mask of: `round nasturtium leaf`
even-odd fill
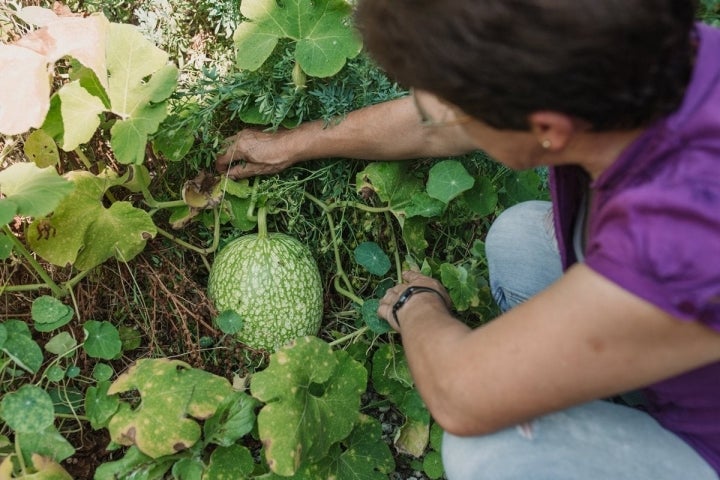
[[[498,197],[497,190],[490,179],[484,176],[476,179],[475,185],[469,190],[465,192],[462,197],[469,208],[478,215],[483,216],[489,215],[494,212],[498,202]]]
[[[45,374],[49,381],[54,382],[58,382],[62,380],[65,376],[66,371],[62,368],[57,365],[52,365],[46,370]]]
[[[356,262],[367,269],[371,274],[379,276],[385,275],[391,269],[391,263],[389,258],[385,252],[380,247],[376,242],[363,242],[355,248],[354,255]]]
[[[26,384],[16,391],[5,395],[0,403],[0,414],[5,421],[14,431],[28,433],[41,432],[53,425],[54,419],[54,411],[53,402],[49,394],[41,388],[33,385]]]
[[[393,331],[388,322],[378,316],[377,311],[380,301],[379,299],[370,299],[364,301],[361,311],[362,311],[362,316],[365,323],[372,332],[376,334],[382,334]]]
[[[425,192],[421,192],[414,195],[413,196],[410,203],[405,207],[406,216],[409,218],[417,216],[428,218],[441,215],[445,209],[447,205],[443,202],[437,199],[433,198]]]
[[[31,309],[31,315],[35,323],[35,330],[42,332],[48,332],[61,327],[68,323],[72,318],[74,314],[73,309],[63,303],[59,300],[53,297],[45,295],[37,298],[33,301]]]
[[[445,203],[449,203],[453,199],[473,186],[475,182],[474,178],[470,175],[462,164],[456,160],[444,160],[434,165],[430,170],[426,188],[429,196],[437,199]]]
[[[0,347],[13,361],[18,366],[32,373],[37,373],[42,365],[43,359],[43,354],[41,348],[33,339],[29,328],[25,322],[12,319],[7,321],[3,324],[7,333],[7,337],[4,343]]]
[[[140,347],[142,342],[142,336],[138,330],[134,328],[122,325],[118,329],[120,338],[122,345],[122,350],[126,352],[134,350]]]
[[[112,367],[104,363],[99,363],[95,365],[92,374],[92,376],[95,380],[100,381],[108,380],[113,376],[114,372]]]
[[[56,355],[63,355],[69,352],[77,346],[77,341],[67,332],[60,332],[48,341],[45,346],[45,350]]]
[[[99,358],[107,360],[111,360],[121,353],[122,344],[120,338],[117,328],[109,322],[88,321],[84,325],[84,329],[86,333],[86,339],[84,344],[84,348],[88,355],[94,358]]]
[[[218,327],[223,333],[230,334],[234,334],[238,332],[243,328],[244,322],[242,317],[235,310],[224,310],[216,319],[216,323]]]
[[[444,469],[440,452],[436,451],[429,451],[425,456],[423,460],[423,470],[428,477],[433,480],[441,478],[444,473]]]

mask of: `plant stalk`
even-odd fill
[[[67,292],[56,283],[34,257],[30,253],[19,239],[18,240],[7,225],[3,225],[3,230],[8,237],[10,238],[14,245],[16,250],[22,255],[40,277],[41,279],[45,281],[47,287],[52,291],[54,296],[59,298],[65,296]]]

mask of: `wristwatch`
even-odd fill
[[[402,292],[395,303],[392,308],[393,317],[398,326],[401,326],[397,315],[398,310],[404,306],[407,302],[414,294],[419,293],[428,292],[433,293],[437,295],[442,299],[443,303],[447,308],[447,304],[444,296],[437,290],[430,287],[420,286],[411,286]]]

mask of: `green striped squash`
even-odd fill
[[[309,249],[295,238],[281,233],[267,233],[245,235],[232,241],[221,250],[213,262],[208,282],[208,294],[218,311],[234,310],[243,318],[243,328],[236,334],[239,340],[252,348],[273,350],[298,337],[317,334],[321,323],[323,310],[323,291],[318,267]]]

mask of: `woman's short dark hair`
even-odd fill
[[[633,128],[646,125],[678,107],[691,74],[693,57],[691,34],[697,6],[693,0],[358,0],[356,21],[369,52],[386,72],[402,84],[429,91],[460,108],[465,112],[497,128],[525,130],[529,113],[544,110],[558,111],[590,122],[595,130]]]

